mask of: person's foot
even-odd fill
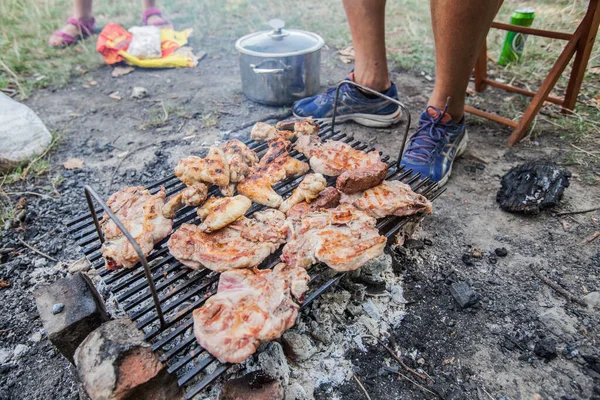
[[[86,20],[73,18],[68,18],[67,23],[64,27],[59,30],[54,31],[49,40],[49,45],[53,47],[63,47],[73,45],[79,40],[93,34],[95,21],[91,18]]]
[[[442,185],[446,183],[451,173],[453,163],[456,157],[460,156],[466,149],[468,138],[463,118],[459,123],[454,122],[450,114],[435,107],[430,106],[422,113],[416,131],[408,141],[400,164],[410,168],[416,173],[421,173],[422,178],[428,177]]]
[[[162,17],[162,14],[160,10],[156,8],[151,8],[143,12],[142,19],[142,23],[147,26],[156,26],[162,29],[173,29],[172,25],[169,21]]]
[[[387,100],[377,97],[370,97],[355,87],[345,83],[340,89],[336,119],[337,123],[352,120],[361,125],[372,127],[387,127],[401,120],[401,111],[399,106]],[[311,117],[320,119],[326,122],[330,122],[333,113],[336,85],[328,89],[322,94],[302,99],[295,102],[292,108],[293,114],[297,117]],[[389,88],[383,94],[394,99],[398,99],[396,86],[393,82]],[[353,80],[352,72],[346,79]]]

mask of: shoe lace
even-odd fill
[[[449,124],[442,121],[447,112],[448,105],[446,104],[443,111],[433,106],[428,106],[425,111],[426,117],[420,119],[418,128],[415,133],[410,139],[405,154],[413,159],[424,162],[428,161],[440,142],[448,133],[444,128],[447,128]],[[433,118],[429,112],[430,108],[437,112],[437,117]]]

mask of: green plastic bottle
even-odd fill
[[[504,43],[500,57],[497,64],[504,66],[511,62],[520,60],[523,52],[523,50],[527,35],[516,32],[508,31]],[[534,9],[528,8],[520,8],[515,11],[511,17],[510,24],[526,27],[530,27],[534,21],[535,15]]]

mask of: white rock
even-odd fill
[[[12,357],[12,352],[7,349],[3,348],[0,348],[0,365],[6,364],[9,362]]]
[[[17,359],[26,354],[29,349],[29,346],[22,344],[18,344],[13,351],[13,358]]]
[[[596,292],[591,292],[584,296],[584,300],[588,305],[588,307],[592,309],[595,308],[600,308],[600,292],[594,291]]]
[[[37,331],[36,331],[29,337],[29,341],[36,343],[41,341],[42,337],[42,336],[41,332]]]
[[[142,87],[133,87],[131,95],[132,98],[136,99],[140,99],[144,98],[148,96],[148,92],[146,88]]]
[[[13,100],[0,92],[0,144],[0,172],[9,170],[16,167],[19,163],[31,159],[45,151],[52,141],[52,136],[44,124],[40,119],[31,109],[24,105]]]

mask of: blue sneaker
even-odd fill
[[[348,84],[341,86],[339,95],[336,122],[341,122],[352,120],[359,124],[370,127],[387,127],[398,122],[401,118],[401,109],[395,104],[387,100],[378,97],[374,98],[368,97],[357,88]],[[327,89],[325,93],[302,99],[295,102],[292,108],[293,114],[297,117],[311,117],[321,119],[327,122],[331,121],[333,113],[336,86]],[[382,94],[384,94],[394,99],[398,99],[397,88],[393,82],[391,87]],[[346,79],[353,80],[352,72]]]
[[[423,178],[428,177],[442,185],[446,183],[451,173],[453,163],[456,157],[461,155],[466,149],[468,138],[464,122],[464,118],[460,123],[455,123],[445,109],[442,111],[434,106],[428,106],[426,110],[422,113],[416,131],[407,144],[400,164],[420,173]]]

